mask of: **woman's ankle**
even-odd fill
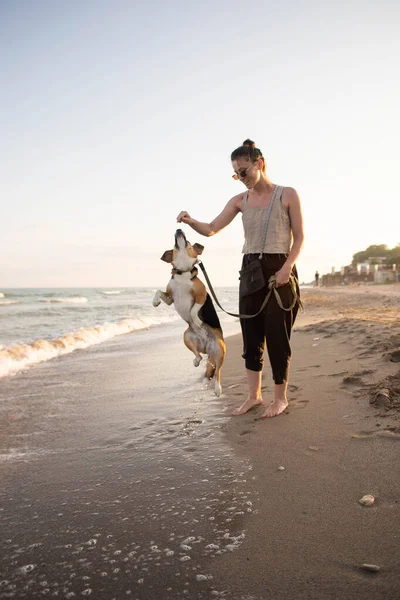
[[[286,381],[281,384],[275,384],[274,391],[274,396],[275,400],[282,400],[287,401],[287,390],[288,382]]]

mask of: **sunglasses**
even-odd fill
[[[238,173],[234,173],[231,177],[235,180],[243,179],[246,177],[248,170],[252,168],[256,163],[254,163],[250,165],[245,169],[241,169]]]

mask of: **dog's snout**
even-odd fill
[[[184,233],[181,229],[177,229],[175,235],[175,247],[179,247],[178,240],[183,240],[186,247],[187,243],[187,241]]]

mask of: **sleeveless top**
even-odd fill
[[[282,202],[283,186],[275,199],[272,209],[268,226],[265,244],[262,253],[286,254],[290,251],[292,240],[292,234],[289,215],[283,206]],[[245,254],[256,253],[260,253],[264,230],[268,211],[268,207],[262,208],[253,208],[248,206],[248,191],[243,195],[242,204],[242,218],[245,240],[242,252]]]

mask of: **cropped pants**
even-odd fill
[[[291,357],[290,337],[298,310],[298,304],[289,312],[283,310],[278,304],[273,293],[266,306],[258,316],[250,319],[240,319],[243,339],[243,356],[246,368],[252,371],[261,371],[263,367],[264,355],[266,345],[275,384],[281,384],[287,381],[289,365]],[[252,295],[239,300],[239,310],[241,314],[254,314],[259,310],[268,292],[268,286]],[[264,275],[267,282],[270,276],[275,274],[283,265],[287,259],[287,254],[264,254],[261,261]],[[283,306],[288,307],[293,301],[293,295],[290,285],[286,284],[277,289],[282,301]],[[258,254],[245,254],[243,258],[242,267],[258,259]],[[292,270],[292,274],[297,278],[297,271],[295,265]],[[297,292],[300,297],[300,292],[297,286]]]

